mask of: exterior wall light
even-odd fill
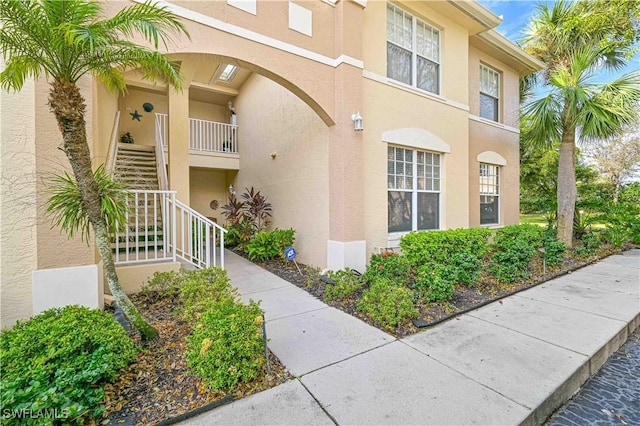
[[[364,129],[363,126],[363,118],[358,111],[354,114],[352,114],[351,118],[354,123],[354,131],[361,131]]]
[[[232,185],[231,183],[228,188],[229,193],[233,196],[235,196],[236,192],[236,191]]]

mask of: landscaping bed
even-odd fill
[[[415,305],[419,314],[414,321],[403,321],[394,328],[385,327],[358,309],[358,301],[362,299],[365,287],[360,288],[352,294],[340,300],[325,300],[327,287],[332,285],[322,281],[319,269],[298,263],[302,275],[293,263],[279,258],[255,263],[268,271],[305,290],[317,298],[332,306],[358,318],[397,337],[403,337],[417,332],[423,327],[431,326],[451,317],[534,286],[564,274],[569,273],[610,255],[621,252],[621,249],[608,245],[602,245],[592,256],[580,257],[567,254],[560,265],[544,268],[541,256],[536,256],[529,264],[528,270],[530,277],[507,283],[500,282],[496,277],[487,272],[489,268],[489,261],[485,260],[480,277],[470,286],[463,284],[456,284],[450,300],[436,302],[417,297]],[[242,250],[234,250],[237,254],[247,257]],[[413,324],[418,323],[420,329]]]
[[[142,348],[134,362],[126,369],[122,371],[114,382],[106,386],[105,393],[106,408],[102,425],[131,424],[155,424],[217,401],[240,398],[273,387],[293,378],[273,354],[269,356],[270,373],[259,379],[245,383],[240,383],[231,391],[218,390],[214,391],[199,377],[191,373],[187,365],[187,338],[191,332],[189,324],[176,314],[176,300],[170,296],[156,300],[143,294],[131,295],[132,302],[140,309],[143,316],[159,331],[160,337],[149,343],[142,343],[137,335],[132,337]]]

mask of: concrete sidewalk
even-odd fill
[[[297,379],[208,412],[184,422],[191,425],[232,424],[476,424],[485,425],[540,424],[581,386],[627,338],[640,323],[640,249],[613,256],[598,263],[489,305],[409,337],[398,339],[321,302],[302,290],[230,252],[226,252],[226,266],[233,283],[239,290],[244,300],[261,300],[266,313],[269,347]]]

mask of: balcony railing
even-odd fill
[[[189,149],[198,151],[207,152],[238,154],[238,140],[237,138],[238,126],[232,124],[189,118]],[[161,137],[163,146],[168,148],[168,114],[156,113],[156,132],[159,132]]]

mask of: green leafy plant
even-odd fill
[[[131,144],[134,143],[134,139],[130,133],[131,132],[124,132],[120,134],[119,141],[121,143]]]
[[[153,275],[141,288],[141,293],[151,301],[156,301],[165,298],[177,298],[180,294],[182,283],[188,275],[187,271],[182,269],[178,271],[156,272]]]
[[[367,283],[371,283],[379,278],[383,278],[398,282],[400,284],[406,284],[409,282],[410,270],[411,269],[409,263],[404,256],[398,254],[398,253],[388,251],[380,254],[374,254],[371,256],[370,263],[363,276],[363,280]]]
[[[398,285],[387,279],[379,278],[364,292],[357,306],[359,311],[367,315],[386,329],[392,330],[410,320],[418,317],[419,313],[414,304],[414,293],[409,288]]]
[[[329,272],[328,277],[336,283],[334,284],[329,284],[325,287],[324,300],[328,302],[336,300],[343,300],[355,294],[362,286],[361,278],[352,270],[347,268],[343,270]]]
[[[482,260],[476,255],[469,253],[456,253],[451,257],[450,264],[454,267],[457,274],[454,281],[457,282],[463,283],[469,286],[476,282],[479,278],[482,272],[483,266]]]
[[[234,300],[238,297],[237,290],[231,286],[230,282],[225,270],[218,267],[212,267],[206,269],[190,271],[186,272],[180,290],[180,299],[183,304],[183,309],[182,313],[185,320],[192,322],[202,315],[212,301],[217,301],[229,299]]]
[[[106,312],[78,306],[49,309],[25,322],[19,322],[11,329],[3,330],[0,336],[0,357],[2,361],[2,376],[0,380],[0,405],[7,410],[55,410],[69,422],[80,422],[83,415],[100,416],[103,411],[104,385],[114,379],[118,371],[128,365],[136,357],[137,349],[122,327]],[[3,419],[3,424],[42,424],[42,419]]]
[[[447,265],[433,263],[419,266],[415,279],[414,288],[428,300],[437,302],[449,300],[453,296],[454,290],[454,286],[457,282],[457,278],[460,273],[459,269],[452,265]]]
[[[249,242],[246,247],[246,252],[251,260],[261,262],[272,259],[278,256],[284,258],[284,249],[289,246],[293,245],[295,232],[293,229],[282,230],[277,229],[273,231],[262,231],[255,235]]]
[[[46,207],[46,214],[52,219],[52,226],[57,226],[67,233],[70,240],[78,232],[82,240],[88,243],[90,239],[90,224],[89,217],[76,180],[66,172],[62,175],[54,175],[50,178],[47,190],[50,195]],[[115,233],[127,222],[127,201],[128,193],[120,183],[114,180],[112,176],[106,172],[102,164],[93,172],[93,178],[97,185],[100,202],[100,211],[107,224],[110,233]]]
[[[482,259],[489,250],[489,238],[492,234],[491,230],[484,228],[473,228],[469,229],[461,229],[424,232],[426,231],[412,232],[402,237],[400,241],[400,247],[409,264],[416,267],[426,263],[433,262],[444,264],[448,263],[453,255],[459,253],[464,253],[471,254]]]
[[[594,232],[588,232],[582,236],[582,238],[577,246],[573,251],[574,255],[581,257],[589,257],[595,255],[602,245],[602,242],[600,238],[598,233]]]
[[[528,224],[512,225],[501,228],[496,232],[494,247],[495,251],[491,258],[489,266],[489,272],[495,276],[501,283],[510,283],[530,277],[529,265],[536,253],[538,248],[542,246],[545,229],[536,225]]]
[[[275,258],[278,254],[278,249],[270,232],[266,231],[263,231],[256,234],[247,245],[246,250],[250,260],[254,261],[263,262],[267,260]]]
[[[543,259],[545,259],[547,266],[557,266],[562,264],[564,260],[564,256],[567,249],[566,245],[555,238],[556,237],[546,238],[543,244],[544,251],[541,254]]]
[[[265,364],[264,349],[265,342],[262,329],[263,313],[258,303],[251,301],[250,305],[244,305],[241,301],[230,298],[222,298],[218,300],[209,301],[192,334],[188,339],[188,349],[187,354],[188,364],[192,371],[199,376],[214,390],[223,389],[232,389],[238,384],[258,378],[263,374]]]

